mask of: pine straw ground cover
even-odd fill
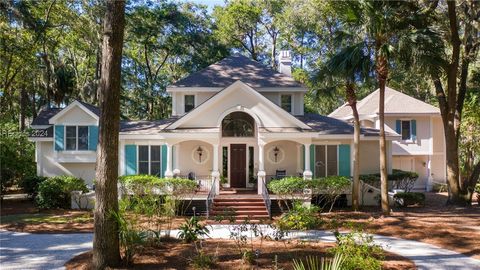
[[[217,260],[215,269],[275,269],[275,265],[280,269],[292,269],[292,259],[303,259],[307,256],[329,256],[327,249],[333,247],[333,243],[290,242],[264,241],[260,249],[260,254],[254,265],[247,265],[243,263],[238,253],[232,240],[218,240],[210,239],[205,241],[202,251],[215,256]],[[190,264],[190,260],[196,252],[193,244],[188,244],[172,240],[167,242],[164,242],[157,247],[146,247],[142,250],[141,254],[135,257],[132,265],[128,267],[121,267],[116,269],[194,269]],[[382,269],[397,270],[412,269],[416,269],[413,263],[405,258],[386,252]],[[91,251],[77,256],[72,259],[65,264],[66,270],[81,269],[90,269],[89,264],[92,258]],[[257,240],[254,245],[260,245]]]

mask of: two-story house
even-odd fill
[[[353,127],[350,123],[330,117],[304,113],[304,96],[308,89],[291,78],[291,58],[288,52],[282,51],[279,58],[280,70],[276,71],[242,55],[232,55],[168,86],[167,91],[172,97],[172,118],[155,121],[122,121],[119,137],[119,175],[150,174],[165,177],[182,176],[200,180],[200,185],[208,187],[215,180],[226,179],[226,186],[235,189],[250,189],[255,193],[262,194],[264,184],[274,177],[289,175],[300,176],[307,179],[332,175],[352,176]],[[67,174],[81,177],[91,184],[95,173],[97,130],[99,110],[94,106],[76,101],[62,109],[45,109],[31,125],[39,130],[30,139],[36,142],[38,175],[49,176]],[[379,131],[372,126],[361,129],[361,155],[365,157],[360,164],[360,173],[378,173],[379,167],[379,142]],[[392,150],[392,141],[400,138],[394,131],[387,133],[389,154]],[[390,166],[392,156],[388,155]]]
[[[392,146],[392,168],[416,172],[420,175],[414,187],[418,190],[431,190],[433,183],[445,183],[446,176],[445,145],[443,125],[439,109],[431,105],[421,101],[395,90],[387,87],[385,91],[385,124],[387,129],[395,130],[401,136],[400,140],[393,141]],[[357,107],[362,127],[379,128],[378,103],[379,105],[379,89],[372,93],[357,103]],[[328,116],[347,121],[353,121],[353,117],[350,106],[344,104]]]

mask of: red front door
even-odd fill
[[[230,186],[233,188],[246,188],[246,144],[230,144],[230,155],[231,159],[230,164]]]

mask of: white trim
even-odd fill
[[[49,123],[51,124],[55,124],[58,119],[74,107],[77,106],[78,106],[97,121],[99,120],[99,117],[78,101],[76,100],[70,104],[55,115],[51,118],[49,119]]]
[[[167,87],[165,91],[169,93],[184,92],[190,93],[199,92],[216,92],[223,91],[221,90],[225,87]],[[259,92],[304,92],[304,93],[308,91],[306,88],[302,87],[256,87],[255,90]]]
[[[29,126],[33,129],[46,129],[52,127],[52,125],[31,125]]]
[[[247,91],[247,95],[249,93],[255,96],[259,99],[264,102],[264,104],[268,105],[276,111],[282,116],[295,124],[299,127],[310,130],[312,128],[307,125],[284,110],[279,106],[275,104],[267,98],[244,83],[240,81],[236,81],[236,82],[229,86],[224,89],[209,99],[201,104],[193,110],[179,119],[173,123],[166,127],[166,129],[175,129],[182,124],[198,115],[202,110],[211,104],[222,98],[239,87]]]
[[[36,138],[38,137],[29,137],[28,140],[34,142],[52,141],[54,141],[54,138],[52,137],[45,137],[47,138],[43,137],[45,138],[40,137]]]

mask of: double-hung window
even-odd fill
[[[401,132],[402,140],[410,140],[411,138],[411,121],[406,121],[402,120],[401,123]]]
[[[138,148],[138,174],[146,174],[155,175],[159,176],[161,172],[161,155],[160,146],[152,145],[139,145]]]
[[[65,144],[65,149],[68,150],[74,151],[81,150],[88,150],[88,126],[66,126],[65,129],[66,129]]]
[[[405,141],[415,141],[417,138],[416,125],[416,121],[415,119],[409,120],[404,120],[398,119],[400,120],[396,120],[396,132],[401,135],[402,140]]]
[[[338,175],[338,145],[315,145],[315,178],[330,176],[334,175]]]
[[[195,108],[195,95],[185,95],[184,98],[184,112],[187,113]]]
[[[282,108],[288,112],[291,113],[292,111],[292,95],[290,94],[282,94],[281,97],[281,108]]]

